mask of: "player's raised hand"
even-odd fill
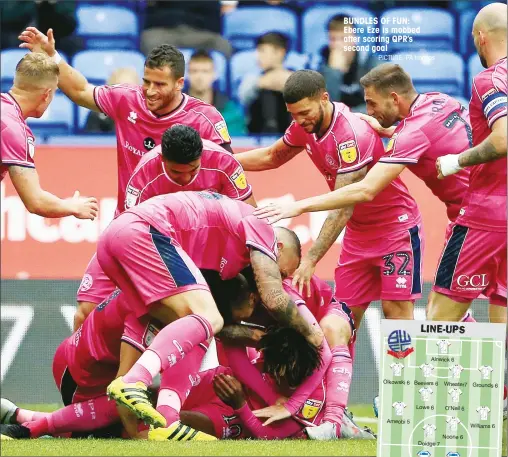
[[[72,213],[76,218],[81,219],[89,219],[94,220],[97,216],[99,207],[98,206],[98,200],[94,197],[81,197],[79,191],[76,191],[73,196],[69,201],[71,205]]]
[[[292,283],[293,287],[298,287],[299,294],[303,297],[304,287],[305,285],[306,293],[306,297],[310,297],[311,292],[310,281],[314,273],[316,267],[315,263],[308,258],[304,257],[301,262],[300,265],[293,275]]]
[[[260,219],[268,219],[269,224],[272,224],[280,220],[297,216],[303,213],[299,206],[297,201],[292,203],[287,203],[283,204],[273,203],[263,207],[256,208],[253,214]]]
[[[445,177],[456,173],[463,169],[459,164],[459,154],[450,154],[440,157],[438,157],[436,161],[436,166],[438,177],[438,179],[444,179]]]
[[[357,116],[368,123],[378,134],[383,135],[385,132],[385,130],[381,125],[377,119],[372,116],[362,113],[353,113]]]
[[[227,405],[236,410],[240,409],[245,403],[245,396],[241,384],[235,377],[221,373],[214,377],[213,382],[213,388],[218,397]]]
[[[24,42],[20,44],[19,47],[28,49],[33,52],[43,52],[51,57],[56,53],[54,34],[53,36],[53,31],[50,27],[46,35],[34,27],[28,27],[17,37]]]
[[[286,409],[284,405],[274,405],[261,409],[253,411],[254,416],[261,418],[268,418],[262,425],[266,426],[276,421],[286,419],[291,417],[291,413]]]

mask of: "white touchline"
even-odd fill
[[[14,321],[14,324],[11,330],[7,336],[1,349],[1,364],[0,379],[2,382],[17,353],[26,333],[30,326],[33,319],[34,313],[33,307],[28,305],[20,305],[16,304],[11,306],[7,305],[2,305],[0,309],[1,321]]]

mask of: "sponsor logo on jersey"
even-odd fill
[[[149,347],[160,330],[157,326],[150,322],[146,328],[145,333],[143,337],[143,344],[145,347]]]
[[[349,164],[354,162],[357,158],[357,152],[356,141],[352,140],[339,144],[339,152],[341,157],[343,161]]]
[[[156,146],[154,138],[148,137],[146,138],[145,138],[143,143],[146,150],[149,151],[153,149]]]
[[[129,208],[136,205],[140,192],[139,190],[135,188],[130,185],[129,184],[126,191],[125,204],[125,208]]]
[[[488,97],[496,92],[496,89],[494,88],[490,88],[486,93],[481,96],[481,100],[482,102]]]
[[[93,279],[91,275],[89,274],[85,274],[82,279],[79,289],[82,292],[88,291],[92,286],[93,284]]]
[[[35,154],[35,139],[32,137],[28,137],[27,140],[28,152],[31,158],[33,159]]]
[[[393,134],[388,143],[386,148],[386,152],[390,151],[393,147],[398,134],[396,133],[394,134]]]
[[[228,131],[226,123],[224,120],[218,122],[214,125],[215,129],[220,136],[224,141],[226,143],[227,143],[231,142],[231,138]]]
[[[235,170],[235,172],[231,175],[231,179],[235,184],[237,188],[242,190],[246,188],[247,186],[247,182],[245,174],[242,168],[240,167]]]

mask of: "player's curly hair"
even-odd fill
[[[185,60],[181,51],[174,46],[167,44],[162,44],[152,49],[146,58],[145,62],[145,66],[152,69],[162,68],[166,66],[170,68],[172,75],[175,80],[184,77],[185,73]]]
[[[319,72],[311,70],[299,70],[292,73],[287,80],[283,89],[283,96],[285,103],[290,104],[296,103],[306,98],[314,98],[320,96],[326,89],[326,85],[324,77]]]
[[[289,387],[297,387],[321,365],[322,361],[319,349],[312,344],[301,334],[292,328],[286,327],[270,327],[260,341],[259,348],[263,354],[264,362],[264,371],[273,377],[279,385],[284,378]]]
[[[201,157],[203,148],[202,140],[198,132],[194,128],[180,124],[176,124],[165,131],[162,136],[161,150],[163,157],[167,160],[181,164],[187,164]]]

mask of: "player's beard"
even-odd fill
[[[320,105],[319,107],[320,113],[319,117],[312,131],[313,134],[317,134],[320,132],[324,119],[324,110],[322,106]]]
[[[480,52],[478,52],[478,53],[480,60],[481,63],[484,68],[487,69],[488,67],[487,61],[486,61],[485,57],[480,54]]]

